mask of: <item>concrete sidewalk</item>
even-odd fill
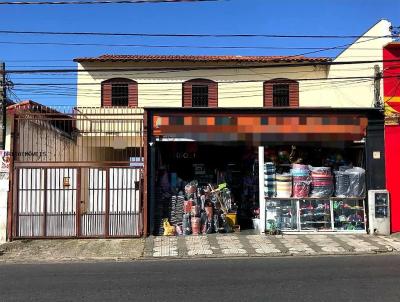
[[[400,237],[392,236],[348,235],[341,234],[285,235],[271,236],[239,233],[231,234],[213,234],[205,236],[157,237],[150,236],[144,239],[76,239],[52,240],[24,240],[11,242],[0,246],[0,263],[44,263],[69,262],[128,261],[150,259],[227,258],[232,257],[264,257],[289,256],[352,255],[373,254],[380,253],[400,253]]]
[[[310,255],[315,256],[320,255],[334,255],[388,253],[395,253],[400,252],[400,239],[382,236],[333,234],[311,235],[280,235],[276,236],[256,235],[241,235],[235,234],[217,234],[202,236],[170,237],[149,237],[146,242],[143,258],[184,258],[231,257],[283,256]]]

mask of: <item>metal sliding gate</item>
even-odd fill
[[[59,168],[39,167],[32,168],[16,168],[16,195],[14,233],[16,238],[69,237],[137,237],[142,235],[143,227],[141,186],[142,168],[134,167],[119,167],[91,168],[73,167]]]

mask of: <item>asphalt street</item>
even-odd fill
[[[372,256],[318,257],[227,259],[156,261],[142,261],[126,263],[88,263],[42,264],[30,265],[26,264],[0,265],[0,301],[164,301],[291,301],[364,301],[400,301],[400,256],[396,255],[385,256],[381,255]]]

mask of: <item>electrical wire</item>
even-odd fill
[[[83,86],[100,85],[96,82],[80,83],[44,83],[12,83],[16,86]],[[350,76],[346,77],[342,77],[320,78],[302,78],[290,79],[297,81],[328,81],[341,79],[345,80],[356,79],[375,79],[375,76]],[[184,81],[167,81],[163,82],[157,81],[159,82],[140,82],[139,84],[153,85],[168,84],[182,84]],[[259,82],[263,80],[235,80],[233,81],[219,81],[218,83],[222,84],[227,83],[250,83]],[[400,76],[396,75],[394,76],[383,76],[380,78],[399,78]]]
[[[216,38],[299,38],[322,39],[337,39],[341,38],[345,39],[374,38],[378,38],[393,37],[390,35],[377,36],[369,35],[362,36],[358,35],[306,35],[304,34],[300,35],[278,34],[188,34],[178,33],[180,34],[172,33],[132,33],[110,32],[79,32],[57,31],[27,31],[5,30],[0,30],[0,34],[11,34],[34,35],[71,35],[78,36],[76,35],[90,36],[125,36],[148,37],[174,37],[209,38],[207,37]]]
[[[22,74],[43,73],[47,73],[51,74],[56,73],[68,73],[113,72],[142,71],[150,72],[153,71],[159,73],[160,71],[165,72],[174,72],[195,70],[236,69],[249,69],[270,68],[291,67],[318,66],[350,65],[363,64],[393,62],[400,62],[400,59],[392,59],[390,60],[364,60],[334,61],[304,62],[284,63],[268,63],[270,64],[261,63],[254,65],[224,66],[212,66],[190,67],[173,67],[151,68],[96,68],[78,69],[74,68],[64,69],[11,69],[3,71],[0,71],[0,74],[4,72],[7,74]],[[306,57],[303,61],[307,61]]]
[[[166,3],[201,2],[210,2],[231,1],[229,0],[96,0],[75,0],[71,1],[6,1],[0,2],[0,5],[85,5],[108,4],[135,4],[156,3]]]
[[[170,45],[162,44],[164,45],[138,44],[117,44],[95,43],[87,43],[65,42],[30,42],[8,41],[0,41],[0,44],[13,45],[36,45],[69,46],[93,46],[116,47],[123,47],[146,48],[173,48],[206,49],[259,49],[282,50],[322,50],[324,51],[334,49],[346,49],[348,48],[343,46],[327,47],[289,47],[267,46],[230,46],[190,45]],[[376,50],[379,48],[359,48],[356,50]]]

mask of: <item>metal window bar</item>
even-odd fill
[[[208,85],[192,85],[192,107],[208,107],[208,103],[209,93]]]
[[[289,107],[289,85],[287,84],[276,84],[274,85],[273,86],[273,106],[276,107]]]
[[[112,97],[111,95],[112,102],[112,106],[119,106],[124,107],[128,106],[128,101],[129,93],[128,84],[117,83],[113,83],[115,84],[112,84]]]

